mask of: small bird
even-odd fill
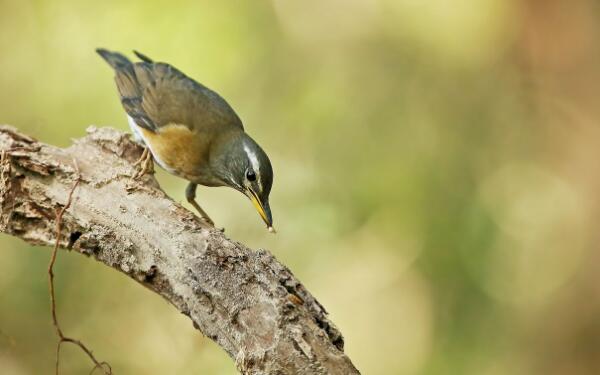
[[[187,201],[195,207],[206,222],[214,226],[213,222],[195,200],[197,185],[214,186],[229,186],[244,194],[251,200],[270,232],[275,232],[269,202],[269,197],[273,180],[273,171],[269,158],[263,150],[244,130],[241,120],[227,102],[219,95],[167,63],[157,62],[134,50],[134,54],[142,61],[132,62],[122,54],[99,48],[95,51],[114,69],[116,83],[122,104],[135,139],[146,147],[138,163],[142,167],[134,178],[138,178],[153,170],[153,159],[168,172],[189,181],[185,194]]]

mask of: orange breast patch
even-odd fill
[[[206,162],[207,158],[208,148],[207,142],[200,137],[194,132],[184,125],[178,124],[170,124],[161,127],[157,133],[151,131],[140,127],[138,128],[154,157],[161,166],[172,173],[188,179],[198,175],[199,171]]]

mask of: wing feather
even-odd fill
[[[116,73],[115,79],[123,106],[128,115],[133,118],[137,125],[149,130],[156,132],[163,126],[174,124],[184,125],[193,130],[211,131],[228,128],[243,128],[241,121],[237,115],[225,100],[216,93],[192,79],[171,65],[164,63],[156,63],[141,53],[136,52],[137,56],[141,58],[141,62],[131,63],[127,58],[120,54],[103,50],[98,50],[99,54],[113,67]]]

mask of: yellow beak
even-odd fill
[[[275,233],[275,230],[272,225],[272,218],[268,202],[262,203],[254,191],[248,188],[248,196],[252,202],[255,208],[267,226],[269,231],[270,232]]]

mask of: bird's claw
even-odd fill
[[[142,177],[147,174],[155,174],[154,167],[153,157],[147,146],[140,157],[134,164],[135,167],[140,167],[139,169],[133,177],[134,180],[138,180]]]
[[[214,227],[215,226],[214,222],[208,217],[202,216],[201,217],[200,219],[207,224]]]
[[[203,222],[217,230],[221,232],[224,232],[225,230],[224,228],[216,227],[213,221],[208,217],[201,216],[200,218]]]

